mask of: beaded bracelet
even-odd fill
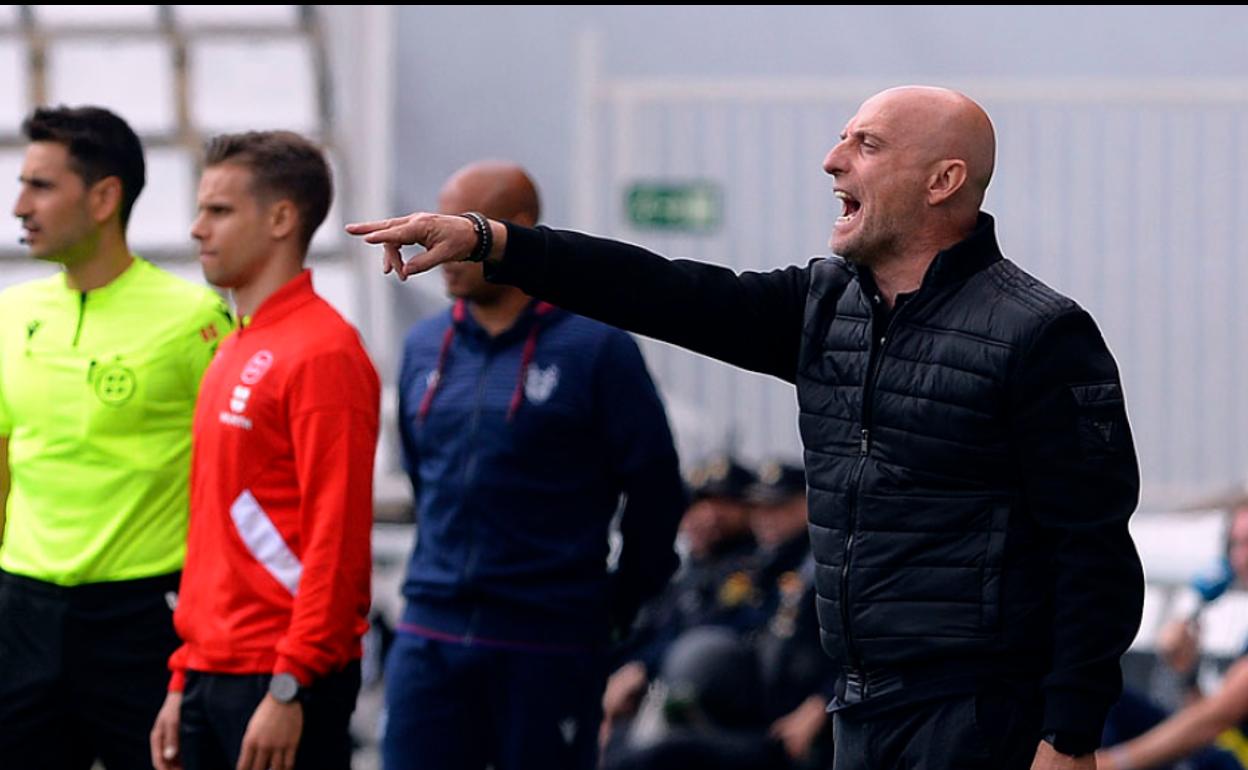
[[[492,229],[486,217],[476,211],[463,213],[459,215],[471,221],[477,236],[476,246],[466,259],[473,262],[483,262],[491,253],[493,245],[493,238]]]

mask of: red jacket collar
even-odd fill
[[[244,328],[253,328],[276,322],[315,297],[310,269],[305,268],[296,276],[283,285],[261,303],[255,312],[249,317],[243,319]]]

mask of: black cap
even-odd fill
[[[804,468],[800,465],[782,461],[768,461],[759,467],[758,481],[748,488],[746,495],[748,502],[759,505],[778,505],[797,495],[806,495],[806,480]]]
[[[745,499],[748,488],[757,481],[756,475],[728,454],[719,454],[708,458],[693,468],[688,475],[688,481],[691,497],[694,501],[711,497],[719,497],[740,501]]]
[[[661,676],[668,686],[668,694],[662,708],[671,723],[689,727],[708,720],[713,727],[735,729],[757,724],[763,699],[763,685],[755,651],[736,631],[724,627],[710,626],[697,626],[681,634],[670,646],[663,659]]]

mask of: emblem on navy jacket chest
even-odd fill
[[[547,367],[542,367],[536,364],[531,364],[527,370],[524,385],[525,396],[528,401],[534,404],[541,404],[548,400],[557,388],[560,377],[560,371],[557,364],[552,364]]]

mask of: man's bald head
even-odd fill
[[[535,226],[540,218],[540,203],[536,185],[522,167],[512,162],[487,160],[472,163],[459,169],[444,184],[438,196],[439,211],[444,214],[458,214],[469,211],[476,211],[491,219],[508,221],[527,227]],[[523,292],[513,286],[486,282],[481,263],[455,262],[442,265],[442,270],[448,293],[453,297],[464,299],[483,307],[503,305]]]
[[[963,94],[940,88],[908,86],[883,91],[864,102],[847,124],[840,139],[824,160],[824,170],[836,178],[835,189],[845,208],[835,223],[830,245],[835,253],[869,266],[908,258],[910,254],[921,260],[967,236],[974,227],[992,172],[996,146],[992,125],[982,108]]]
[[[868,99],[860,109],[860,114],[869,108],[886,117],[900,140],[911,144],[923,162],[962,161],[966,168],[966,192],[969,204],[978,210],[991,179],[995,161],[995,133],[990,119],[982,107],[964,94],[945,88],[921,86],[903,86],[886,90]]]
[[[534,226],[540,218],[540,200],[535,184],[522,167],[515,163],[500,161],[478,161],[463,167],[449,178],[439,193],[439,207],[442,213],[461,213],[465,211],[477,211],[492,219],[512,221],[525,226]]]

